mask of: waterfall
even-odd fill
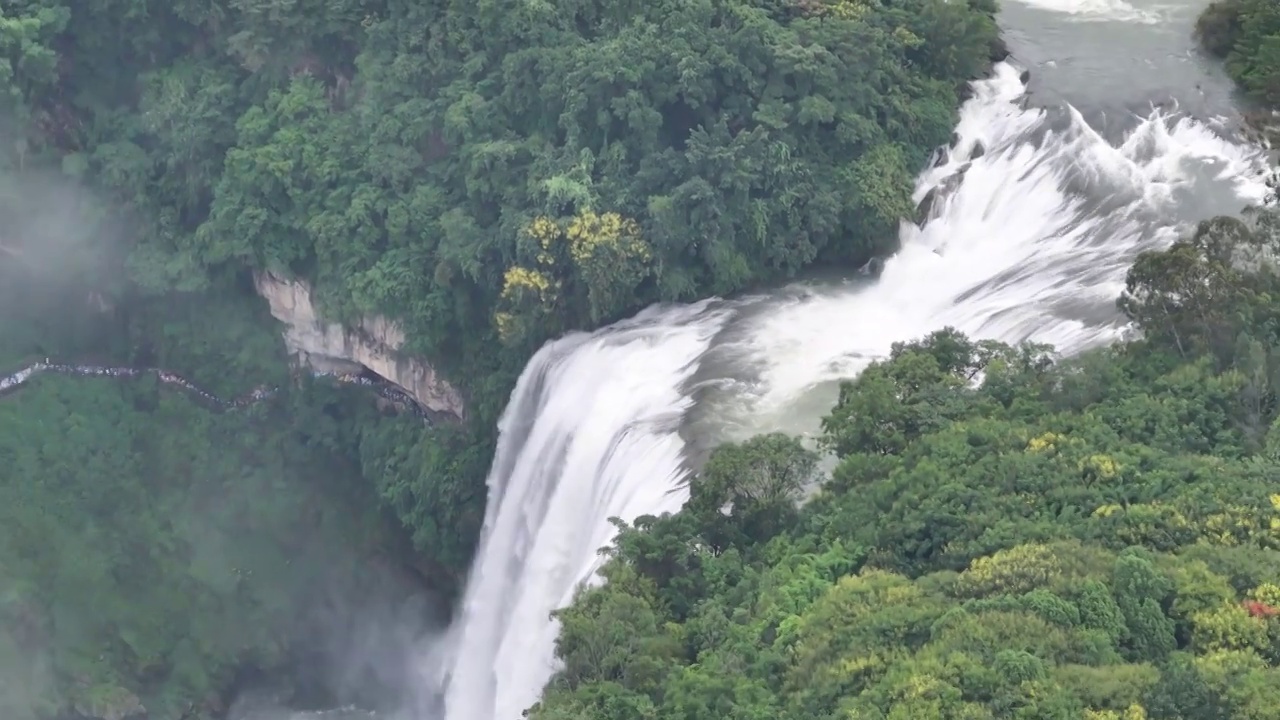
[[[680,433],[700,387],[719,387],[715,422],[727,439],[793,426],[799,401],[815,392],[827,409],[835,398],[833,384],[889,353],[891,345],[951,325],[978,337],[1015,342],[1030,339],[1051,342],[1067,353],[1116,339],[1125,330],[1113,305],[1135,253],[1173,241],[1183,220],[1238,208],[1264,197],[1265,158],[1255,149],[1233,142],[1198,120],[1156,110],[1113,142],[1094,130],[1074,108],[1027,108],[1020,68],[1001,62],[962,108],[955,144],[918,178],[917,201],[936,188],[931,219],[923,226],[903,224],[900,252],[886,262],[880,278],[678,307],[655,307],[616,325],[550,342],[528,362],[501,421],[499,447],[488,479],[489,499],[481,543],[451,636],[424,661],[425,685],[443,689],[446,720],[517,720],[554,673],[554,644],[558,628],[549,613],[570,603],[577,587],[592,580],[615,529],[609,520],[677,510],[684,500],[689,451]],[[816,428],[816,415],[799,424]]]
[[[614,529],[607,519],[678,510],[687,498],[681,486],[686,471],[678,428],[691,402],[685,386],[729,314],[720,302],[706,301],[688,306],[656,308],[593,334],[574,334],[544,346],[527,364],[500,423],[501,442],[488,478],[489,496],[482,538],[453,637],[449,641],[454,649],[445,699],[448,718],[514,718],[535,701],[554,669],[550,652],[558,630],[547,613],[570,602],[576,586],[592,577],[602,560],[596,551],[610,542]]]

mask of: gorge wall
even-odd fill
[[[356,327],[347,327],[339,323],[327,322],[318,316],[312,301],[310,286],[304,281],[284,278],[269,272],[255,274],[256,291],[268,302],[271,314],[286,326],[283,335],[287,348],[300,362],[320,372],[356,372],[365,368],[401,387],[428,411],[458,419],[465,419],[465,406],[460,392],[442,378],[430,364],[400,353],[406,339],[402,328],[394,321],[381,316],[365,317]]]

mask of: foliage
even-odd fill
[[[416,564],[427,569],[432,586],[446,596],[453,596],[461,589],[483,518],[484,490],[469,480],[485,476],[493,451],[492,445],[479,442],[464,427],[444,426],[425,431],[420,420],[414,416],[406,414],[395,418],[366,419],[359,424],[355,441],[363,476],[373,487],[384,506],[392,510],[409,533],[416,551]]]
[[[1210,54],[1226,60],[1228,72],[1250,95],[1271,105],[1280,105],[1280,7],[1270,0],[1218,0],[1207,8],[1198,21],[1196,31],[1202,45]]]
[[[37,492],[9,509],[24,515],[55,501],[47,482],[73,487],[51,522],[85,528],[13,571],[47,602],[66,580],[109,599],[99,608],[69,608],[84,624],[49,654],[50,698],[76,697],[85,713],[101,714],[139,694],[156,717],[216,685],[255,647],[266,665],[278,655],[284,595],[248,599],[191,575],[188,544],[165,514],[216,487],[279,496],[218,526],[276,559],[271,543],[301,529],[287,511],[328,490],[335,473],[349,474],[361,510],[381,501],[409,529],[420,565],[444,591],[457,589],[479,530],[493,426],[519,369],[534,347],[566,329],[600,325],[656,300],[689,300],[791,276],[817,260],[857,264],[892,247],[899,218],[909,214],[913,173],[950,133],[964,83],[981,73],[998,38],[991,0],[747,0],[446,3],[397,0],[11,1],[0,8],[0,282],[1,368],[38,356],[164,366],[228,397],[260,384],[291,386],[276,332],[251,286],[254,270],[306,277],[328,320],[382,313],[403,324],[411,352],[430,360],[467,391],[469,425],[437,430],[339,408],[295,387],[297,418],[205,418],[142,387],[88,391],[97,416],[82,418],[63,383],[41,384],[5,401],[0,413],[26,413],[22,464],[10,465],[0,492]],[[795,521],[785,503],[813,463],[786,439],[773,439],[747,464],[790,472],[787,482],[722,483],[709,496],[733,501],[730,522],[759,530]],[[203,624],[181,643],[172,632],[193,612],[213,622],[242,612],[244,633],[212,638]],[[137,551],[144,588],[110,575],[123,556],[116,543]],[[271,593],[292,593],[309,579],[280,570]],[[67,579],[38,574],[89,547]],[[308,423],[340,424],[342,433],[303,440]],[[20,607],[44,618],[59,608],[27,598]],[[119,499],[106,501],[90,488],[95,474]],[[123,504],[137,501],[140,522],[130,527]],[[726,526],[726,553],[743,540]],[[176,468],[182,456],[208,465]],[[317,485],[293,487],[314,471]]]
[[[249,273],[264,269],[311,280],[320,311],[333,321],[381,313],[404,325],[409,351],[429,360],[466,391],[470,424],[464,431],[414,436],[384,427],[367,433],[365,470],[384,474],[379,489],[447,577],[460,578],[483,513],[483,451],[520,368],[535,346],[567,329],[603,324],[656,300],[690,300],[788,276],[817,260],[858,263],[889,248],[909,207],[913,173],[950,133],[963,85],[982,72],[997,35],[992,2],[933,0],[701,0],[697,2],[512,2],[465,4],[395,0],[214,0],[207,2],[16,0],[0,11],[0,85],[11,109],[0,126],[0,162],[25,184],[36,168],[51,168],[96,191],[96,214],[75,226],[83,248],[112,250],[102,300],[133,319],[128,343],[101,337],[80,346],[190,366],[220,385],[279,379],[278,354],[258,341]],[[35,249],[42,239],[24,231],[0,244]],[[231,347],[243,372],[216,371]]]
[[[258,384],[289,385],[277,336],[248,279],[258,269],[309,278],[322,313],[336,321],[377,312],[403,323],[411,351],[431,360],[467,390],[470,426],[427,432],[409,422],[366,419],[344,435],[338,452],[407,528],[433,581],[448,592],[461,581],[483,514],[485,471],[497,415],[530,349],[568,328],[599,325],[655,300],[689,300],[791,275],[818,259],[857,262],[887,249],[909,207],[913,171],[949,136],[962,86],[982,71],[997,35],[991,3],[936,0],[702,0],[698,2],[514,2],[465,4],[395,0],[213,0],[209,2],[14,0],[0,11],[0,163],[15,192],[0,192],[0,215],[10,232],[0,239],[0,320],[8,333],[0,363],[46,356],[165,366],[220,394],[236,395]],[[120,410],[119,432],[164,419]],[[204,482],[231,482],[239,468],[219,465]],[[204,443],[207,420],[172,444]],[[112,483],[147,476],[146,470],[122,466]],[[94,443],[129,441],[95,431]],[[22,470],[24,482],[44,476],[34,466]]]
[[[307,619],[335,594],[358,599],[375,571],[368,563],[379,554],[402,555],[400,540],[380,513],[350,451],[350,404],[323,387],[271,404],[218,415],[151,380],[89,382],[55,376],[41,378],[0,403],[0,604],[0,715],[18,720],[64,713],[72,706],[100,718],[144,706],[154,717],[207,717],[218,709],[204,699],[218,697],[245,666],[267,671],[283,666]]]
[[[17,108],[15,165],[30,155],[57,160],[66,173],[89,180],[124,210],[134,235],[128,245],[130,280],[149,291],[193,291],[251,268],[310,277],[335,320],[378,312],[404,321],[414,350],[444,364],[476,391],[477,416],[493,420],[510,381],[490,383],[510,363],[491,361],[500,334],[508,336],[517,365],[535,345],[565,329],[610,321],[654,300],[687,300],[793,274],[817,259],[857,262],[890,248],[899,218],[909,214],[913,172],[950,133],[961,88],[982,70],[997,35],[990,2],[822,0],[709,0],[693,3],[502,3],[473,6],[380,0],[178,3],[118,0],[83,8],[46,0],[21,0],[4,9],[6,88]],[[548,312],[516,294],[522,280],[562,288]],[[555,248],[541,246],[529,229],[558,227]]]
[[[815,497],[797,507],[792,493],[813,470],[813,459],[794,441],[773,435],[719,448],[690,485],[692,499],[681,512],[624,525],[603,571],[608,584],[584,590],[560,616],[563,628],[557,651],[565,665],[530,718],[543,720],[931,718],[1216,719],[1272,716],[1280,700],[1280,509],[1275,360],[1277,210],[1255,210],[1241,220],[1214,219],[1174,247],[1138,258],[1120,304],[1144,332],[1143,339],[1062,362],[1047,348],[972,341],[950,329],[895,347],[891,356],[846,385],[824,425],[826,446],[839,460]],[[776,509],[760,523],[761,503]]]
[[[415,565],[446,591],[458,577],[435,567],[461,563],[457,533],[422,531],[420,561],[394,518],[381,510],[377,484],[399,477],[375,469],[371,440],[414,427],[423,436],[422,423],[379,416],[360,390],[290,380],[277,329],[263,320],[267,308],[231,288],[164,296],[109,294],[115,264],[84,249],[84,240],[47,217],[27,217],[29,226],[47,231],[46,245],[29,244],[20,261],[0,265],[0,368],[9,371],[37,358],[166,368],[223,397],[234,398],[261,384],[284,389],[269,402],[226,413],[155,380],[81,379],[44,375],[0,400],[0,714],[14,720],[80,715],[111,718],[145,707],[153,717],[214,718],[234,680],[246,673],[292,673],[298,651],[324,638],[315,625],[338,604],[384,601],[371,590]],[[70,227],[90,228],[84,217],[67,213]]]

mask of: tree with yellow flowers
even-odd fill
[[[593,322],[599,322],[622,310],[633,300],[637,286],[651,273],[652,250],[641,236],[640,227],[635,221],[610,212],[599,215],[591,211],[585,211],[574,217],[568,224],[563,234],[574,269],[586,290],[588,314]]]
[[[598,213],[584,209],[568,219],[557,221],[544,216],[535,217],[523,230],[524,252],[532,261],[508,269],[504,277],[501,307],[495,315],[495,322],[503,339],[512,343],[537,326],[565,317],[586,319],[593,323],[600,323],[622,312],[637,300],[637,287],[652,274],[653,251],[643,237],[638,223],[615,212]]]

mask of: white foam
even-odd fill
[[[736,424],[747,434],[779,429],[801,398],[818,386],[852,376],[899,342],[951,325],[977,336],[1016,342],[1032,337],[1072,351],[1114,339],[1122,329],[1110,309],[1133,255],[1171,240],[1178,229],[1165,219],[1198,178],[1215,177],[1244,203],[1262,198],[1262,154],[1223,139],[1202,123],[1155,114],[1139,123],[1118,148],[1109,144],[1072,109],[1059,130],[1051,131],[1049,113],[1019,106],[1024,91],[1017,68],[1002,62],[962,108],[957,144],[942,165],[921,174],[916,199],[945,183],[955,186],[925,228],[903,224],[901,252],[888,261],[878,282],[866,286],[742,299],[722,308],[710,303],[648,311],[632,321],[551,343],[530,360],[502,420],[500,445],[489,478],[490,497],[481,547],[447,649],[436,648],[427,664],[445,666],[447,720],[518,720],[552,675],[557,625],[547,616],[570,601],[576,586],[592,577],[601,562],[595,551],[613,537],[612,515],[627,519],[676,509],[683,503],[684,445],[673,424],[693,405],[688,385],[718,330],[732,322],[737,364],[758,373],[753,382],[736,382],[729,367],[718,383],[738,395]],[[979,142],[986,152],[969,162]]]
[[[614,516],[630,521],[643,514],[678,510],[685,501],[682,441],[677,433],[681,417],[693,401],[681,390],[728,314],[703,304],[655,310],[591,335],[576,335],[551,343],[536,354],[520,378],[500,425],[502,438],[489,479],[490,494],[482,540],[446,656],[449,677],[445,701],[449,720],[518,719],[554,673],[553,649],[558,630],[549,613],[570,603],[576,586],[591,579],[602,561],[597,551],[611,541],[616,529],[607,521]]]
[[[1117,322],[1097,322],[1121,291],[1128,267],[1139,251],[1172,242],[1181,228],[1171,220],[1177,205],[1199,179],[1211,176],[1235,192],[1242,206],[1265,198],[1266,159],[1260,150],[1228,141],[1200,122],[1156,112],[1136,125],[1119,147],[1111,146],[1071,108],[1068,129],[1033,139],[1049,120],[1044,110],[1019,108],[1021,89],[1016,69],[1003,63],[965,107],[958,127],[959,141],[950,161],[921,175],[916,198],[968,166],[956,190],[943,201],[939,215],[922,229],[904,223],[901,252],[889,260],[875,286],[817,293],[753,317],[752,356],[764,370],[751,414],[774,418],[811,387],[857,374],[873,359],[886,356],[893,342],[916,338],[949,324],[973,336],[1015,342],[1033,338],[1070,353],[1116,339],[1123,329]],[[1112,201],[1105,213],[1096,213],[1072,187],[1082,182]],[[978,140],[988,151],[970,164],[969,153]]]
[[[1125,22],[1147,24],[1158,24],[1164,19],[1158,8],[1140,9],[1125,0],[1016,0],[1020,3],[1037,9],[1066,15],[1077,21],[1094,21]]]

